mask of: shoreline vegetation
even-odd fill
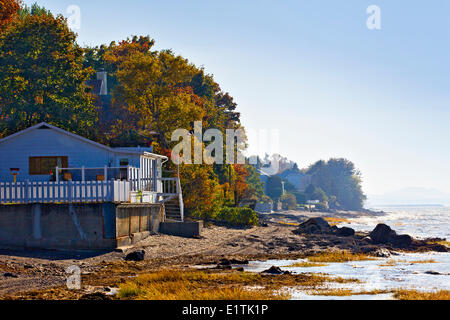
[[[0,250],[0,271],[10,273],[18,277],[11,280],[11,288],[7,289],[7,281],[0,291],[0,299],[66,299],[70,300],[85,299],[171,299],[198,299],[202,300],[231,299],[275,299],[286,300],[292,297],[291,290],[299,290],[312,296],[337,297],[386,294],[393,299],[449,299],[449,291],[420,292],[412,289],[394,290],[370,290],[358,289],[363,283],[356,279],[345,279],[322,273],[292,274],[281,269],[289,267],[310,268],[351,261],[380,260],[380,264],[391,264],[402,263],[402,259],[395,259],[395,252],[420,252],[433,251],[437,248],[435,243],[427,245],[425,240],[417,247],[396,248],[389,244],[369,244],[361,242],[368,234],[358,234],[354,236],[340,237],[334,234],[297,234],[293,232],[302,227],[268,221],[266,226],[257,226],[249,228],[239,228],[210,225],[205,227],[203,238],[197,239],[182,238],[164,235],[154,235],[144,240],[135,248],[122,252],[107,253],[98,256],[81,258],[57,257],[58,252],[48,253],[53,257],[45,259],[42,252],[36,254],[37,258],[32,259],[33,252],[5,252]],[[273,267],[265,273],[244,272],[242,267],[252,261],[264,261],[268,260],[294,260],[298,261],[280,269]],[[65,285],[65,268],[74,263],[82,267],[82,290],[69,290]],[[125,261],[124,257],[134,250],[145,250],[144,261]],[[432,259],[418,259],[410,263],[433,263]],[[346,288],[334,287],[340,284],[346,284]]]

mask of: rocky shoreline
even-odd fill
[[[387,225],[379,225],[370,233],[356,232],[349,228],[340,228],[329,224],[323,217],[308,218],[303,215],[295,226],[288,223],[283,224],[266,218],[263,226],[246,229],[238,229],[219,226],[207,226],[201,238],[183,238],[159,234],[147,238],[133,248],[104,253],[96,253],[18,250],[0,249],[0,299],[76,299],[96,288],[116,287],[124,281],[137,275],[164,269],[175,269],[188,270],[197,269],[202,265],[220,272],[225,272],[254,260],[283,259],[302,259],[319,253],[337,250],[344,250],[354,253],[362,253],[378,257],[388,257],[399,252],[425,252],[429,251],[448,252],[448,247],[435,243],[436,239],[418,240],[406,235],[398,235]],[[83,290],[75,292],[65,288],[67,266],[80,266],[82,273]]]

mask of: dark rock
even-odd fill
[[[380,224],[376,226],[376,228],[370,233],[370,237],[374,243],[388,243],[391,237],[396,236],[396,232],[389,227],[388,225],[384,224]]]
[[[228,259],[224,258],[223,260],[222,258],[218,264],[219,265],[225,266],[232,265],[245,265],[249,264],[249,261],[247,260],[232,259]]]
[[[230,265],[224,265],[218,264],[215,268],[215,269],[226,270],[231,270],[232,268],[232,266]]]
[[[220,266],[230,266],[232,264],[230,260],[228,259],[221,259],[219,263],[217,264]]]
[[[329,233],[333,232],[331,227],[325,219],[319,217],[317,218],[312,218],[303,223],[299,225],[298,229],[292,231],[296,234],[314,234]]]
[[[343,228],[339,228],[336,232],[336,235],[342,237],[347,237],[354,236],[355,234],[355,230],[351,228],[345,227],[341,227]]]
[[[81,299],[79,300],[95,300],[100,301],[107,300],[111,300],[111,297],[108,296],[103,293],[99,292],[94,293],[85,294],[79,298]]]
[[[397,235],[390,238],[389,241],[391,243],[395,246],[400,247],[406,247],[410,246],[413,240],[410,235]]]
[[[260,226],[263,227],[267,227],[270,226],[266,223],[261,223]]]
[[[285,273],[281,268],[274,266],[272,266],[272,267],[260,273],[266,274],[281,275]]]
[[[133,252],[132,252],[126,255],[125,260],[128,261],[143,261],[145,257],[145,251],[143,250],[138,250]]]
[[[239,267],[235,269],[236,271],[243,272],[244,270],[244,268],[243,267]]]
[[[426,272],[425,273],[425,274],[434,275],[443,275],[441,273],[434,271],[428,271]]]
[[[247,265],[249,264],[249,260],[244,260],[232,259],[230,260],[231,264],[236,265]]]
[[[438,244],[431,244],[433,245],[429,245],[429,246],[433,251],[438,252],[448,252],[450,251],[446,246]]]
[[[18,275],[17,275],[7,272],[6,274],[5,272],[3,276],[9,278],[18,278]]]

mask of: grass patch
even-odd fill
[[[395,266],[399,263],[418,264],[427,264],[436,263],[436,261],[432,259],[426,260],[409,261],[403,260],[396,260],[392,259],[378,265],[381,266],[387,267],[391,266]]]
[[[400,262],[406,262],[404,261],[399,261],[392,259],[390,260],[389,260],[381,264],[379,264],[379,266],[388,267],[397,265]]]
[[[428,292],[423,292],[415,290],[398,290],[394,292],[394,296],[396,299],[403,300],[450,300],[450,291],[448,290],[444,290]]]
[[[433,245],[431,244],[436,244],[443,245],[449,247],[450,247],[450,241],[445,240],[441,240],[439,241],[429,241],[428,244]]]
[[[308,292],[308,294],[318,296],[345,296],[364,295],[377,295],[387,293],[389,293],[389,291],[383,290],[361,291],[354,291],[350,289],[337,288],[335,289],[327,289],[313,290]]]
[[[411,261],[408,263],[415,264],[425,264],[438,263],[435,260],[431,259],[427,260],[423,260]]]
[[[299,223],[289,222],[281,221],[277,221],[277,223],[282,225],[293,226],[298,227],[299,225]]]
[[[302,262],[297,262],[290,265],[285,266],[286,268],[297,267],[306,268],[315,267],[319,267],[328,266],[328,264],[324,263],[317,263],[306,261],[300,261]]]
[[[360,253],[352,253],[343,249],[342,251],[329,251],[316,254],[308,258],[309,262],[324,263],[341,262],[358,261],[371,260],[375,260],[377,259],[366,254]]]
[[[274,275],[264,275],[253,273],[229,271],[220,273],[206,270],[190,270],[186,271],[176,270],[163,270],[151,274],[141,275],[120,285],[118,298],[122,299],[143,300],[282,300],[289,299],[290,295],[286,293],[281,293],[283,288],[290,287],[302,287],[313,289],[330,282],[341,283],[359,282],[357,279],[336,278],[322,274]]]
[[[350,223],[350,221],[349,220],[344,218],[330,217],[325,217],[324,219],[332,226],[339,225],[337,224],[344,223]]]
[[[220,300],[224,299],[233,300],[268,300],[289,299],[288,295],[278,293],[274,290],[263,288],[250,288],[260,282],[260,275],[248,273],[226,273],[222,274],[199,271],[178,271],[164,270],[152,274],[140,275],[135,279],[120,285],[119,298],[124,299],[165,300]]]

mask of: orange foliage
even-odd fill
[[[238,205],[241,200],[245,198],[246,195],[249,188],[249,186],[247,182],[246,183],[246,179],[249,175],[248,171],[244,165],[237,164],[233,165],[233,166],[235,173],[234,189],[235,205]]]
[[[15,15],[21,7],[21,0],[0,0],[0,31],[4,29],[13,19]]]

